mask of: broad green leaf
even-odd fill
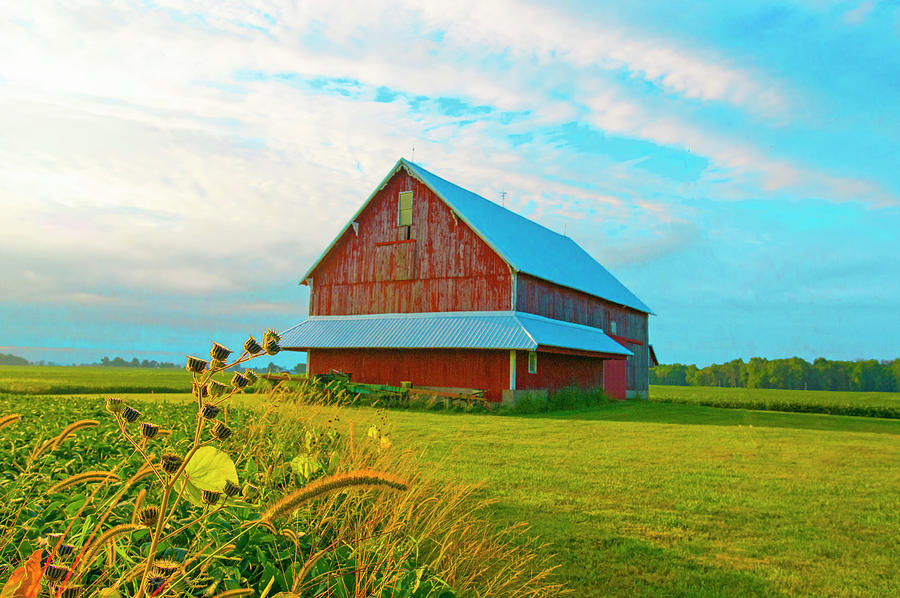
[[[202,490],[209,490],[221,492],[228,480],[238,484],[238,477],[234,463],[228,454],[212,446],[203,446],[195,453],[186,466],[183,475],[177,480],[178,491],[184,486],[183,496],[196,506],[203,506],[202,499]]]

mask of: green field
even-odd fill
[[[836,415],[852,415],[900,419],[900,393],[874,392],[820,391],[733,388],[650,385],[650,401],[729,408],[740,408],[803,413],[824,413]]]
[[[900,502],[900,421],[879,418],[715,408],[695,405],[628,400],[585,411],[519,416],[393,410],[386,413],[395,447],[417,447],[444,479],[483,483],[481,494],[494,500],[497,523],[525,521],[557,557],[557,576],[580,596],[900,596]],[[362,428],[386,415],[372,408],[310,408],[317,416]],[[81,396],[64,402],[71,417],[91,412],[95,396]],[[0,396],[0,414],[40,400],[32,396]],[[864,408],[881,407],[897,397],[863,394],[856,403]],[[183,401],[187,395],[152,395],[126,395],[127,400]],[[250,396],[239,403],[250,419],[257,397]],[[732,401],[742,393],[728,389],[724,401]],[[765,391],[768,400],[792,391]],[[715,400],[715,393],[704,388],[705,400]],[[789,395],[783,405],[797,400]]]
[[[171,393],[186,392],[190,390],[191,380],[190,373],[181,368],[144,368],[92,366],[88,367],[40,366],[0,366],[0,393],[44,395],[53,394],[75,394],[99,392],[104,393]],[[222,375],[223,380],[228,378]]]

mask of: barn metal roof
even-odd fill
[[[633,354],[599,329],[521,312],[490,311],[486,312],[443,312],[330,316],[313,316],[282,333],[281,347],[296,349],[344,349],[367,348],[402,349],[426,349],[443,348],[535,350],[539,347],[554,347],[610,354],[629,355]]]
[[[398,164],[406,167],[411,174],[425,184],[446,203],[509,264],[518,271],[647,313],[652,313],[651,309],[639,299],[571,238],[557,233],[436,175],[413,163],[401,159]]]

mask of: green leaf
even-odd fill
[[[183,494],[186,499],[198,506],[203,506],[202,499],[202,490],[209,490],[221,492],[228,480],[238,484],[238,476],[234,463],[228,454],[212,446],[203,446],[195,453],[186,466],[183,475],[175,482],[180,493],[183,486]]]

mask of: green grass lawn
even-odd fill
[[[584,411],[522,416],[344,408],[341,422],[353,421],[358,433],[386,414],[397,451],[409,446],[421,451],[426,464],[447,479],[482,483],[484,495],[496,500],[495,517],[500,523],[529,522],[535,534],[558,556],[558,576],[581,596],[900,596],[900,421],[880,418],[715,408],[691,404],[626,401]],[[804,400],[822,403],[854,399],[858,405],[889,406],[898,397],[876,393],[800,393],[798,399],[792,391],[677,388],[695,393],[696,402],[723,397],[719,405],[743,399],[751,406],[762,398],[788,405]],[[185,401],[189,394],[124,394],[128,401]],[[0,414],[33,396],[0,396]],[[73,411],[84,408],[103,392],[71,399]],[[237,402],[243,408],[259,403],[260,397],[247,395]],[[331,417],[333,408],[311,408],[320,417]],[[650,392],[656,399],[665,387],[654,387]]]
[[[900,418],[900,393],[872,392],[815,391],[677,386],[650,385],[650,401],[732,408],[742,408],[794,412],[820,413],[895,418]]]

